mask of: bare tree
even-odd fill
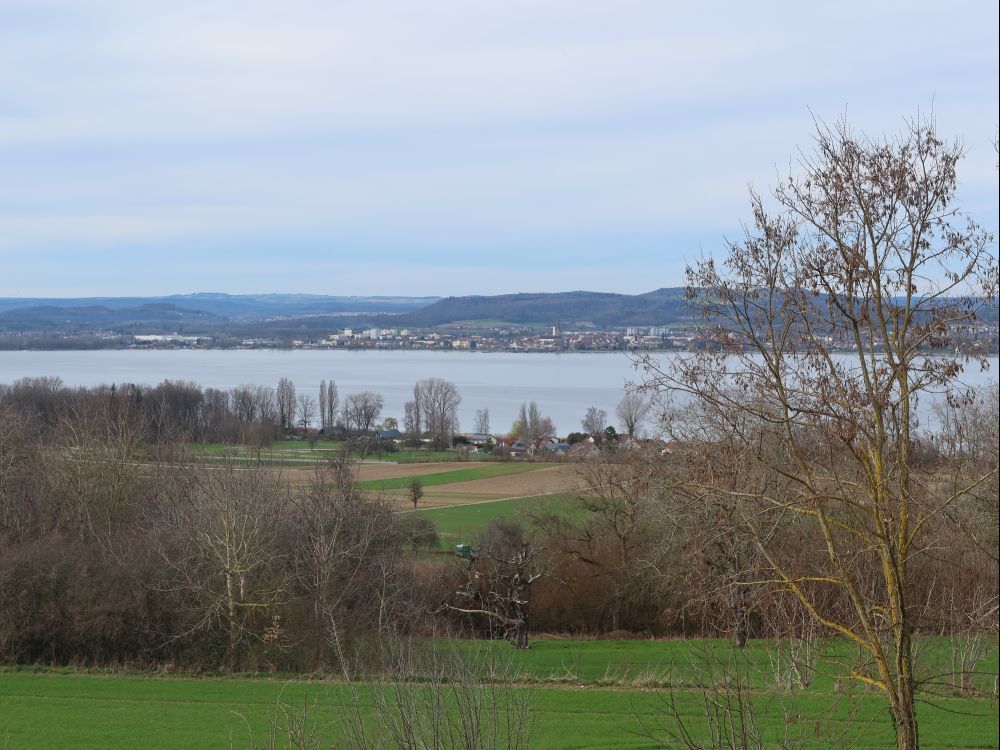
[[[409,497],[413,505],[414,509],[416,509],[420,500],[423,496],[423,489],[421,481],[418,477],[414,477],[409,486]]]
[[[254,423],[257,419],[257,409],[255,401],[254,394],[256,387],[248,384],[243,384],[232,389],[231,396],[232,409],[235,417],[242,425],[248,425]]]
[[[650,407],[650,402],[640,394],[632,391],[626,393],[616,406],[615,412],[622,430],[631,437],[635,437],[649,413]]]
[[[925,552],[927,531],[997,472],[942,474],[943,467],[925,471],[917,460],[914,406],[919,395],[950,388],[961,369],[963,357],[942,350],[952,327],[969,323],[997,294],[997,261],[988,250],[991,238],[954,207],[960,145],[945,144],[930,121],[918,119],[896,140],[874,140],[854,133],[845,123],[818,127],[815,153],[801,160],[802,176],[792,176],[772,192],[779,213],[769,214],[760,195],[751,193],[755,227],[742,243],[730,243],[724,264],[706,258],[689,269],[689,292],[708,321],[706,351],[675,359],[669,371],[647,356],[648,385],[658,391],[679,390],[698,400],[726,428],[754,476],[729,495],[776,585],[785,589],[824,627],[852,642],[867,659],[850,674],[886,696],[899,750],[918,748],[914,654],[915,604],[912,571]],[[791,518],[816,531],[824,555],[811,566],[786,556],[777,530]],[[847,611],[829,606],[831,591],[851,604]]]
[[[327,430],[332,430],[335,426],[339,403],[339,393],[335,382],[332,378],[326,385],[326,420]]]
[[[327,405],[327,395],[326,380],[321,380],[319,388],[318,405],[318,410],[320,422],[320,429],[325,435],[329,427],[327,419],[328,414]]]
[[[523,441],[533,450],[535,442],[541,437],[548,435],[554,435],[556,430],[554,423],[549,417],[543,416],[536,402],[522,403],[520,407],[518,417],[512,426],[511,433]]]
[[[442,450],[450,445],[452,437],[458,428],[457,409],[461,402],[461,397],[454,383],[438,378],[428,378],[418,382],[414,387],[414,402],[419,405],[423,427],[430,435],[435,449]]]
[[[279,414],[280,425],[283,430],[288,430],[295,426],[296,420],[296,389],[291,380],[286,377],[282,377],[279,381],[277,389],[277,406]]]
[[[278,479],[271,470],[261,465],[247,466],[228,463],[194,476],[190,490],[177,493],[172,502],[164,505],[157,530],[151,537],[162,542],[160,554],[163,563],[165,588],[180,595],[180,616],[186,620],[187,628],[181,635],[187,636],[221,627],[226,636],[229,668],[238,669],[248,645],[262,640],[275,608],[286,596],[286,581],[277,562],[286,554],[279,543],[279,519],[286,500]]]
[[[410,400],[405,403],[404,408],[404,420],[403,418],[404,431],[410,436],[415,438],[421,435],[421,419],[416,400]]]
[[[329,470],[318,470],[308,487],[291,497],[291,524],[296,542],[289,551],[295,590],[307,601],[311,633],[308,639],[319,668],[324,667],[331,656],[343,659],[341,638],[352,630],[384,632],[403,615],[408,581],[402,572],[400,550],[406,533],[389,504],[361,494],[356,488],[356,474],[345,458],[332,463]]]
[[[301,393],[296,400],[297,405],[298,423],[303,429],[307,430],[311,427],[316,415],[317,411],[316,401],[309,395],[305,393]]]
[[[364,433],[370,432],[377,421],[385,402],[381,395],[372,391],[363,391],[356,394],[351,394],[345,399],[344,408],[344,421],[346,425]]]
[[[594,406],[590,406],[581,422],[582,428],[584,432],[591,435],[603,433],[607,425],[607,411]]]
[[[476,410],[476,415],[474,423],[474,432],[483,435],[490,435],[490,416],[488,408]]]
[[[592,460],[575,464],[579,493],[572,516],[542,508],[531,514],[536,524],[545,531],[548,545],[556,545],[563,558],[576,562],[580,573],[571,581],[563,571],[559,576],[577,591],[614,631],[626,628],[629,605],[654,589],[659,582],[657,572],[664,567],[657,558],[657,549],[674,549],[669,529],[659,528],[656,497],[660,486],[651,480],[655,464],[651,458],[635,452],[621,458],[605,452]]]
[[[543,550],[527,542],[506,548],[491,545],[473,550],[469,558],[467,581],[457,592],[458,604],[448,605],[451,610],[464,614],[484,616],[493,626],[499,626],[504,636],[517,648],[528,648],[529,624],[528,617],[532,586],[546,573],[539,560]]]

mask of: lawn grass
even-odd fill
[[[455,544],[470,541],[473,535],[488,524],[492,519],[497,517],[512,518],[532,512],[541,512],[574,513],[575,494],[557,494],[524,497],[417,511],[434,522],[443,546],[450,547]]]
[[[262,743],[278,698],[294,711],[307,704],[316,704],[311,715],[331,747],[346,747],[334,721],[338,710],[351,704],[350,689],[339,682],[281,678],[199,678],[74,673],[68,670],[0,670],[0,747],[10,750],[63,747],[86,748],[140,747],[150,750],[185,748],[249,747],[252,739]],[[523,679],[516,691],[529,700],[533,727],[532,748],[660,748],[663,744],[641,736],[643,724],[649,731],[669,721],[665,705],[672,692],[649,686],[642,675],[672,670],[678,711],[697,729],[704,730],[701,692],[686,686],[694,677],[688,666],[708,652],[725,657],[731,648],[722,641],[594,641],[563,639],[535,639],[528,651],[515,651],[504,644],[465,641],[461,647],[472,650],[500,649],[526,677],[555,678],[555,683],[535,684]],[[849,737],[860,737],[855,747],[871,749],[894,745],[884,700],[875,692],[859,692],[853,702],[834,693],[831,680],[817,679],[809,689],[786,692],[760,685],[752,698],[767,731],[775,740],[786,727],[786,714],[821,747],[841,747]],[[924,748],[997,748],[998,707],[994,699],[944,696],[919,706],[921,743]],[[373,686],[362,684],[357,693],[362,713],[370,717]],[[747,659],[767,664],[762,643],[751,643]],[[948,639],[936,639],[928,653],[946,659]],[[982,668],[996,672],[996,648]],[[832,647],[835,653],[851,651],[842,643]],[[613,688],[608,686],[609,674],[621,677]]]
[[[369,480],[357,482],[357,487],[362,490],[377,491],[405,489],[409,487],[414,479],[418,479],[423,487],[435,486],[518,474],[555,466],[551,463],[525,463],[503,462],[486,464],[421,476],[407,476],[381,480]]]

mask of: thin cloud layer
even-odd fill
[[[932,107],[943,132],[963,136],[970,154],[962,170],[964,206],[989,227],[996,224],[997,7],[981,2],[950,6],[874,4],[735,6],[725,3],[678,10],[663,2],[596,3],[185,2],[163,3],[9,1],[0,6],[0,241],[0,294],[124,294],[204,290],[448,294],[588,288],[633,292],[680,283],[685,258],[718,248],[746,216],[746,183],[765,186],[787,168],[798,144],[808,149],[813,116],[829,120],[844,114],[869,133],[895,132],[916,109]]]

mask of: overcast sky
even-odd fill
[[[961,168],[963,208],[994,230],[998,211],[996,157],[992,144],[998,121],[997,2],[685,3],[630,1],[274,1],[0,0],[0,296],[166,294],[198,291],[424,295],[585,289],[634,293],[683,283],[683,263],[701,252],[717,252],[748,217],[747,184],[765,188],[787,170],[798,146],[809,148],[813,116],[830,121],[842,115],[870,134],[897,133],[908,116],[933,108],[941,133],[963,138],[968,154]]]

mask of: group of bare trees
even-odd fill
[[[541,410],[535,401],[520,404],[518,415],[511,428],[510,433],[531,447],[540,438],[544,436],[554,436],[557,428],[551,418],[542,414]]]
[[[413,398],[404,405],[404,431],[414,437],[428,436],[435,450],[442,450],[450,446],[453,437],[459,429],[458,408],[462,399],[455,384],[440,378],[427,378],[417,382],[413,389]],[[477,423],[482,426],[484,418],[487,429],[489,423],[488,412],[477,415]]]
[[[622,432],[630,437],[637,437],[641,429],[646,422],[651,412],[652,404],[649,398],[637,391],[628,391],[616,405],[615,414]],[[607,410],[590,405],[581,421],[583,432],[590,435],[601,435],[609,427]]]
[[[135,405],[106,405],[102,410],[70,413],[50,434],[38,429],[37,421],[0,398],[0,652],[5,662],[172,664],[233,669],[337,667],[339,640],[412,626],[429,607],[421,602],[404,551],[423,531],[379,499],[359,494],[349,464],[340,463],[320,470],[306,487],[293,484],[264,462],[229,459],[192,467],[149,440],[148,428]]]

